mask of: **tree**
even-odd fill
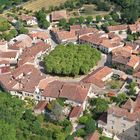
[[[120,20],[119,17],[119,15],[115,12],[111,12],[110,14],[113,20],[117,22]]]
[[[88,45],[79,45],[69,44],[67,45],[58,45],[50,54],[45,56],[44,59],[44,61],[46,73],[54,74],[59,75],[70,76],[74,76],[88,73],[88,72],[92,67],[96,65],[99,60],[101,59],[101,55],[99,51],[94,48],[92,48]]]
[[[105,15],[104,18],[105,20],[110,21],[111,20],[111,16],[109,15]]]
[[[85,20],[83,16],[80,16],[78,19],[78,23],[81,24],[83,24]]]
[[[127,40],[129,41],[133,41],[134,39],[133,35],[129,34],[127,36]]]
[[[102,98],[98,98],[96,99],[92,98],[90,101],[90,105],[93,106],[93,111],[98,114],[105,112],[106,112],[109,106],[108,104],[109,104],[107,100],[106,102],[106,100]]]
[[[17,140],[16,135],[16,131],[13,126],[9,124],[4,121],[0,120],[0,136],[1,140]]]
[[[96,21],[97,23],[101,21],[102,17],[99,15],[96,16]]]
[[[135,82],[131,82],[128,86],[128,91],[129,89],[128,94],[131,95],[135,95],[136,93],[136,83]]]
[[[11,26],[8,21],[2,18],[0,20],[0,30],[1,32],[9,30]]]
[[[64,27],[62,28],[66,27],[67,22],[65,18],[63,18],[59,20],[59,26]]]
[[[19,30],[19,34],[28,34],[29,30],[27,28],[21,27]]]
[[[96,130],[96,123],[92,118],[88,118],[88,119],[85,124],[85,128],[86,134],[90,134]]]
[[[79,137],[83,137],[87,134],[86,133],[84,129],[78,129],[76,132],[76,136]]]
[[[51,25],[50,24],[46,19],[46,15],[44,10],[42,10],[44,9],[40,10],[37,12],[35,13],[37,14],[35,14],[38,21],[38,23],[39,27],[45,29],[49,29],[47,28]]]
[[[10,33],[3,33],[2,35],[5,40],[10,41],[13,37],[14,36]]]
[[[86,124],[87,120],[88,120],[88,116],[81,116],[78,121],[80,124]]]
[[[0,92],[0,117],[1,115],[0,122],[0,139],[3,140],[47,140],[51,140],[55,139],[65,140],[68,135],[70,135],[72,127],[71,122],[68,120],[64,120],[59,123],[59,121],[57,121],[57,122],[53,120],[46,121],[41,117],[35,116],[33,111],[25,107],[25,102],[16,97],[10,95],[10,93],[6,93]],[[59,112],[59,108],[55,109]],[[45,116],[43,113],[42,115],[45,117]],[[49,118],[49,116],[46,117]]]
[[[104,31],[108,33],[109,32],[108,29],[109,24],[107,23],[105,23],[101,25],[101,27]]]
[[[14,37],[17,36],[18,33],[16,29],[11,29],[9,33],[13,35]]]
[[[127,97],[126,93],[119,93],[117,97],[114,97],[110,98],[114,101],[112,102],[116,102],[118,105],[122,105],[127,99]]]
[[[93,17],[92,16],[88,16],[87,18],[86,16],[86,21],[89,25],[93,20]]]
[[[77,22],[76,18],[70,18],[69,20],[69,24],[72,25],[76,24],[76,20]]]
[[[57,120],[61,119],[61,118],[63,114],[62,109],[62,107],[57,101],[53,101],[49,104],[52,106],[49,107],[50,111],[54,114],[55,119]]]

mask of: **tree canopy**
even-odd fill
[[[0,140],[65,140],[68,135],[70,135],[71,129],[72,129],[71,122],[68,120],[62,120],[60,123],[59,121],[55,122],[56,121],[51,122],[51,120],[47,121],[45,118],[45,115],[35,116],[32,111],[32,110],[26,108],[25,106],[25,102],[21,100],[16,97],[12,96],[8,93],[6,93],[0,92]],[[47,118],[49,117],[47,116],[46,116]]]
[[[38,21],[38,24],[40,28],[47,29],[50,25],[50,24],[46,19],[46,15],[44,9],[39,10],[41,11],[36,12],[36,17]]]
[[[101,54],[100,53],[97,49],[93,48],[92,48],[88,45],[79,45],[69,44],[67,45],[58,45],[50,54],[45,56],[44,58],[45,68],[46,72],[52,74],[68,76],[73,76],[85,74],[89,72],[91,68],[93,68],[98,62],[101,58]]]

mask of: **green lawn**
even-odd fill
[[[100,15],[104,15],[108,14],[108,12],[102,11],[98,11],[96,10],[96,6],[92,4],[93,5],[85,5],[83,6],[84,10],[84,12],[80,14],[83,16],[89,16],[89,15],[93,16]]]

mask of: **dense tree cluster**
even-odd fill
[[[50,24],[46,19],[46,15],[44,9],[39,10],[41,11],[36,12],[36,17],[38,21],[38,25],[40,28],[47,29],[50,25]]]
[[[84,128],[79,129],[76,131],[76,135],[79,137],[85,137],[92,133],[96,130],[96,123],[94,119],[93,121],[93,118],[89,115],[85,115],[79,118],[79,124],[84,125]]]
[[[91,68],[92,68],[97,64],[101,57],[101,55],[99,51],[94,48],[92,48],[88,45],[79,45],[70,44],[66,45],[59,45],[48,55],[44,57],[45,69],[47,73],[60,75],[69,76],[74,76],[82,74],[85,74],[89,72]]]
[[[23,23],[19,21],[15,24],[14,23],[12,27],[12,24],[8,22],[5,18],[0,17],[0,32],[1,30],[2,34],[0,34],[0,39],[4,39],[8,41],[10,40],[19,34],[27,34],[28,33],[28,29],[24,27]]]
[[[4,12],[2,11],[9,8],[12,6],[20,4],[20,3],[30,1],[28,0],[0,0],[0,13]]]
[[[22,101],[15,97],[13,97],[8,93],[4,93],[0,92],[0,139],[3,140],[65,140],[66,137],[70,134],[71,130],[71,124],[69,120],[65,119],[64,120],[55,122],[54,120],[53,123],[50,119],[48,122],[48,116],[38,115],[40,116],[35,116],[31,110],[26,109],[24,101]]]
[[[94,119],[98,119],[99,116],[103,113],[107,111],[109,107],[109,101],[105,100],[107,99],[101,98],[92,98],[89,100],[90,106],[90,110],[92,114],[94,117]]]
[[[123,21],[129,23],[134,23],[138,18],[139,16],[140,18],[140,1],[138,0],[110,0],[113,2],[118,5],[119,9],[121,10],[122,16]]]
[[[9,29],[10,29],[11,26],[9,22],[5,19],[1,17],[0,18],[0,30],[1,32],[6,31]]]

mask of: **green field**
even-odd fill
[[[53,6],[51,5],[56,6],[60,5],[60,4],[65,2],[67,0],[34,0],[30,2],[28,2],[24,5],[24,9],[25,8],[29,10],[37,11],[41,9],[43,7],[47,9],[50,7],[48,6]]]
[[[83,6],[84,10],[81,14],[83,16],[90,16],[88,15],[93,16],[100,15],[104,16],[104,15],[108,14],[108,12],[102,11],[98,11],[96,10],[96,6],[94,5],[85,5]]]

